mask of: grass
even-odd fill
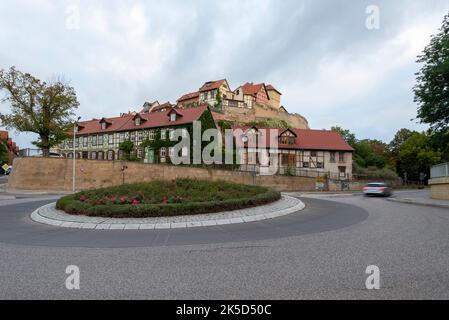
[[[171,181],[155,181],[147,183],[131,184],[107,188],[89,190],[66,196],[57,201],[57,208],[71,214],[92,216],[121,218],[130,217],[154,217],[199,214],[240,209],[266,204],[278,200],[281,196],[279,192],[265,187],[244,185],[222,181],[207,181],[191,179],[178,179]]]

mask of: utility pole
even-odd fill
[[[74,194],[76,191],[76,143],[75,145],[76,137],[76,128],[78,124],[78,122],[81,118],[82,117],[78,117],[77,122],[76,120],[74,124],[73,135],[73,162],[72,181],[72,190]]]

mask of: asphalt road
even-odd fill
[[[302,198],[307,206],[305,210],[286,217],[260,222],[219,227],[181,230],[127,231],[101,231],[60,229],[36,224],[28,219],[28,214],[34,209],[50,200],[0,206],[0,299],[48,299],[65,298],[88,299],[92,298],[111,299],[117,298],[132,299],[389,299],[449,299],[449,210],[390,202],[384,199],[347,196],[329,200]],[[80,290],[69,291],[65,287],[67,265],[77,265],[81,271]],[[366,267],[373,264],[380,268],[381,290],[365,289]]]

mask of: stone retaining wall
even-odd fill
[[[279,176],[255,176],[251,173],[245,172],[199,168],[154,164],[146,164],[133,162],[111,161],[101,161],[76,159],[76,189],[80,190],[118,185],[123,183],[146,182],[154,180],[170,180],[178,178],[194,178],[212,180],[223,180],[231,182],[272,187],[282,191],[315,191],[315,178]],[[61,158],[30,158],[15,158],[13,166],[13,170],[8,181],[8,188],[15,190],[52,191],[72,191],[72,160]],[[127,167],[123,175],[122,170],[123,164]]]
[[[440,178],[434,178],[429,180],[429,184],[431,187],[431,197],[434,199],[449,200],[449,177],[442,177]]]

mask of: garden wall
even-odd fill
[[[130,183],[157,180],[170,180],[178,178],[193,178],[213,180],[222,180],[239,183],[273,187],[281,191],[315,191],[315,178],[279,176],[255,176],[251,173],[245,172],[199,168],[154,164],[146,164],[134,162],[85,160],[79,159],[76,163],[76,189],[80,190],[118,185],[124,183]],[[61,158],[47,158],[29,157],[27,158],[16,158],[13,165],[13,169],[8,182],[8,188],[14,190],[55,191],[72,191],[72,160]],[[123,174],[122,169],[123,165],[127,166]]]

